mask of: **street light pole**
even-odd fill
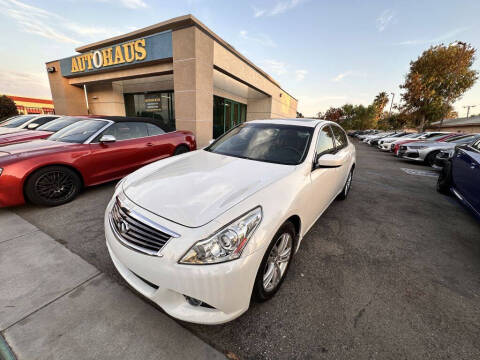
[[[396,93],[391,93],[392,95],[392,99],[390,108],[389,113],[389,118],[391,115],[391,113],[394,100],[395,94]]]

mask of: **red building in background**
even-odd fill
[[[8,95],[7,96],[15,102],[19,114],[55,114],[54,106],[52,100],[46,99],[33,98]]]

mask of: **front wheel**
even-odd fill
[[[82,184],[80,177],[72,170],[66,167],[60,166],[49,166],[38,170],[31,175],[26,182],[25,187],[25,194],[28,200],[34,204],[48,206],[55,206],[64,204],[72,200],[80,191]]]
[[[351,188],[352,181],[353,177],[353,169],[350,170],[352,171],[350,171],[342,191],[337,197],[338,200],[344,200],[346,199]]]
[[[275,235],[265,253],[264,257],[257,273],[253,291],[253,295],[254,299],[260,302],[266,301],[273,297],[280,287],[284,280],[292,258],[294,249],[294,239],[296,234],[294,225],[290,222],[285,222]]]
[[[446,161],[444,166],[441,171],[437,181],[437,187],[436,185],[437,192],[447,195],[451,194],[450,193],[450,189],[452,184],[451,167],[451,161]]]
[[[438,155],[440,151],[433,151],[427,155],[425,159],[425,163],[429,166],[433,166],[435,162],[436,156]]]

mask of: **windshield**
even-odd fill
[[[446,137],[449,134],[437,134],[437,135],[429,137],[427,137],[428,139],[428,141],[435,141],[442,138]]]
[[[20,116],[10,120],[1,125],[4,127],[11,128],[15,128],[19,127],[23,125],[27,122],[35,117],[37,115],[27,115],[23,116]]]
[[[84,120],[73,124],[66,127],[52,135],[48,138],[49,140],[65,142],[74,143],[82,143],[86,141],[89,137],[93,135],[97,132],[107,124],[107,122],[102,120]]]
[[[67,116],[69,117],[64,117],[54,120],[43,125],[37,128],[36,130],[43,131],[56,132],[72,124],[77,122],[78,121],[83,120],[86,118],[76,117],[71,117]]]
[[[234,128],[209,146],[206,150],[215,153],[252,160],[269,162],[287,165],[297,165],[303,162],[308,150],[314,128],[301,126],[276,124],[247,123]]]
[[[477,135],[465,135],[467,136],[462,136],[451,139],[446,140],[446,142],[449,142],[462,144],[466,144],[471,142],[477,138]]]

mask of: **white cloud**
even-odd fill
[[[421,39],[409,40],[398,43],[400,45],[420,45],[432,43],[439,43],[446,40],[452,39],[456,36],[464,32],[470,28],[466,27],[459,27],[461,28],[454,29],[435,38],[429,39]]]
[[[90,26],[76,23],[55,13],[15,0],[0,0],[0,5],[2,9],[0,16],[3,15],[15,21],[24,32],[33,34],[59,42],[77,44],[96,38],[105,38],[120,34],[126,30],[94,26]]]
[[[352,76],[359,77],[365,77],[367,76],[366,73],[357,71],[349,70],[339,74],[330,80],[334,82],[339,82],[343,80],[344,78]]]
[[[332,81],[337,82],[338,82],[345,78],[346,77],[351,75],[352,73],[353,75],[353,71],[349,70],[350,71],[347,71],[343,73],[338,74],[337,76],[332,79]]]
[[[33,73],[9,71],[0,69],[0,94],[17,95],[46,98],[51,98],[50,88],[48,82],[46,71],[37,73]]]
[[[300,69],[295,71],[296,79],[297,81],[301,81],[304,80],[305,77],[308,72],[307,70]]]
[[[278,1],[272,8],[266,9],[262,9],[255,7],[253,7],[254,15],[254,17],[269,16],[273,16],[281,14],[286,12],[294,8],[300,4],[304,0],[281,0],[283,1]]]
[[[260,33],[256,35],[251,35],[245,30],[241,30],[239,34],[239,35],[242,39],[257,43],[263,46],[274,47],[276,47],[276,43],[267,35],[262,33]]]
[[[395,15],[393,11],[389,9],[385,10],[384,10],[376,20],[376,26],[379,32],[383,32],[386,28],[392,21],[394,19]]]
[[[263,68],[268,72],[277,75],[277,76],[282,75],[287,73],[287,65],[283,62],[272,59],[268,59],[266,60],[260,61],[262,68]]]

